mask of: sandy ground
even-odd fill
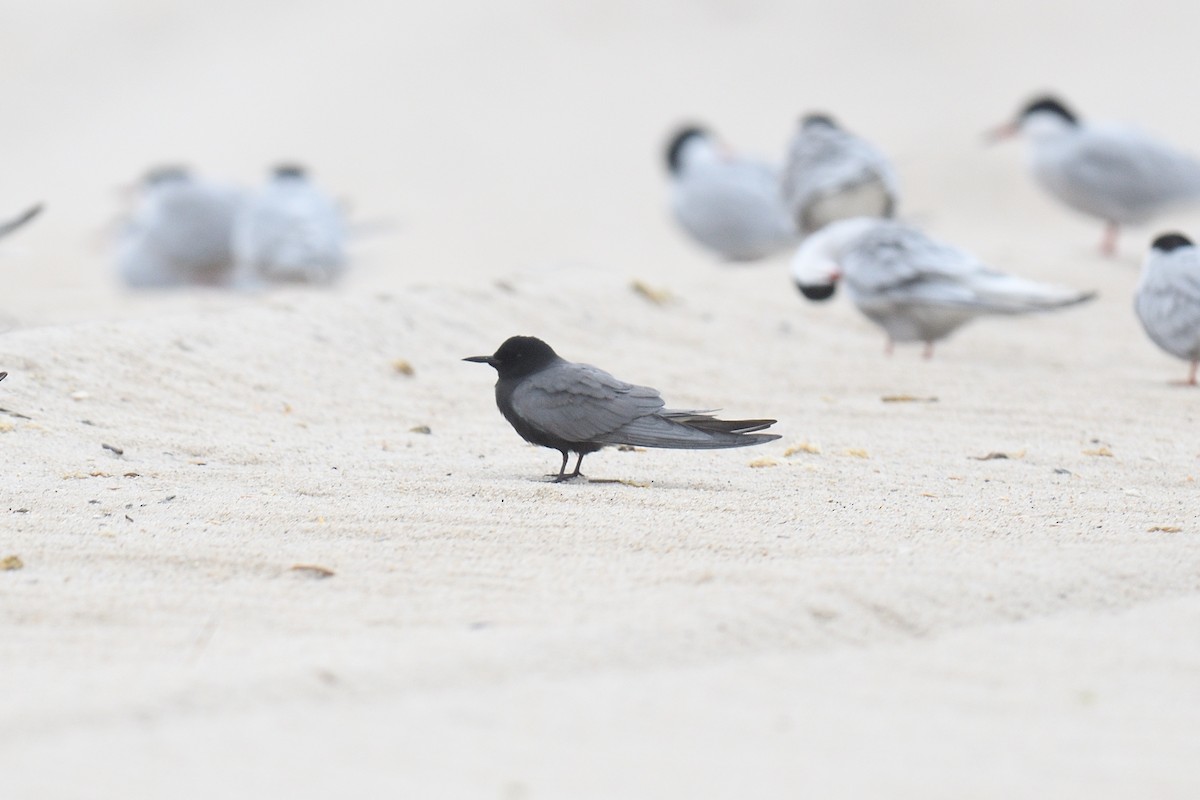
[[[1194,797],[1200,794],[1200,447],[1195,434],[1200,393],[1167,385],[1186,370],[1146,341],[1129,307],[1145,242],[1165,226],[1200,234],[1200,211],[1126,234],[1118,260],[1096,257],[1100,228],[1046,201],[1023,174],[1019,147],[982,148],[979,135],[1038,89],[1057,88],[1088,114],[1132,120],[1200,151],[1200,105],[1191,94],[1200,10],[1193,3],[1091,4],[1086,14],[1037,2],[928,4],[736,2],[443,4],[210,2],[204,9],[140,0],[105,5],[68,1],[6,8],[2,207],[45,199],[47,215],[1,247],[0,443],[9,466],[0,497],[0,557],[18,555],[24,568],[0,572],[0,772],[6,798],[364,796],[540,798],[681,797]],[[1005,269],[1101,292],[1096,303],[1042,319],[984,321],[961,332],[926,363],[911,347],[885,359],[882,336],[844,302],[810,306],[788,284],[784,259],[746,268],[717,265],[678,236],[667,217],[659,144],[677,120],[701,117],[743,148],[779,153],[798,112],[826,108],[893,154],[906,185],[906,215]],[[115,286],[104,232],[121,210],[117,189],[158,160],[186,160],[211,175],[250,182],[282,158],[302,158],[366,220],[393,227],[357,243],[354,274],[337,290],[128,295]],[[706,453],[605,451],[584,461],[588,474],[625,483],[543,483],[558,454],[524,445],[494,410],[491,370],[457,359],[489,351],[514,332],[541,335],[566,356],[660,388],[671,404],[778,417],[782,441],[756,449]],[[660,306],[630,289],[634,280],[671,294]],[[936,402],[883,402],[899,394]]]

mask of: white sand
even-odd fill
[[[0,499],[0,558],[18,554],[25,568],[0,573],[0,778],[3,798],[148,797],[1197,797],[1200,788],[1200,543],[1198,393],[1167,385],[1186,371],[1142,336],[1129,303],[1146,241],[1168,224],[1200,235],[1200,211],[1127,235],[1118,261],[1096,257],[1100,228],[1049,203],[1022,173],[1019,147],[983,150],[978,135],[1035,90],[1058,88],[1085,113],[1131,119],[1200,151],[1193,3],[1093,3],[1081,17],[1043,2],[929,4],[917,10],[872,2],[803,9],[785,2],[456,4],[410,12],[390,3],[212,3],[208,13],[139,0],[102,8],[78,0],[7,11],[2,209],[46,199],[47,216],[2,245],[0,404],[0,441],[9,468]],[[1101,292],[1091,305],[1039,319],[986,321],[964,330],[926,364],[912,348],[885,359],[882,336],[845,304],[807,305],[788,284],[784,262],[721,268],[682,240],[667,221],[659,145],[675,121],[697,115],[743,146],[778,152],[798,112],[828,109],[897,157],[910,218],[1006,269]],[[156,161],[185,159],[211,175],[251,181],[281,158],[300,158],[353,201],[359,218],[394,220],[398,232],[362,241],[350,280],[336,291],[127,296],[114,285],[100,230],[117,212],[116,188]],[[543,484],[558,454],[523,445],[493,408],[491,369],[460,362],[519,332],[543,336],[563,354],[661,388],[669,402],[779,418],[783,441],[749,451],[604,453],[585,459],[586,473],[633,483]],[[675,296],[659,308],[629,289],[635,278]],[[325,580],[289,569],[299,563],[334,570]],[[938,398],[936,403],[882,403],[896,394]],[[821,452],[783,455],[804,441]]]

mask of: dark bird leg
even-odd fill
[[[568,450],[561,450],[562,458],[562,462],[559,473],[554,478],[554,482],[561,482],[567,480],[567,476],[565,475],[565,471],[569,456]]]
[[[581,471],[580,472],[582,459],[584,457],[584,453],[580,452],[578,457],[574,471],[570,477],[583,477]]]
[[[1101,244],[1101,254],[1107,257],[1111,257],[1115,255],[1117,251],[1118,236],[1119,228],[1118,224],[1113,222],[1107,222]]]

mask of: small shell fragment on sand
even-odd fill
[[[1096,457],[1114,457],[1114,455],[1110,448],[1103,446],[1097,448],[1084,450],[1082,451],[1084,455]]]
[[[866,459],[870,458],[868,451],[862,448],[849,448],[844,451],[845,455],[858,458]]]
[[[105,443],[101,443],[102,448],[111,452],[118,456],[122,456],[124,452],[123,449],[110,444]]]
[[[887,403],[934,403],[938,402],[937,396],[927,396],[923,397],[906,394],[898,394],[896,395],[886,395],[881,397],[881,401]]]
[[[983,461],[996,460],[1019,459],[1025,456],[1027,450],[1022,450],[1009,453],[998,451],[992,451],[983,456],[968,456],[969,459]]]
[[[20,557],[14,554],[0,559],[0,571],[8,571],[19,570],[23,568],[24,564]]]
[[[753,468],[766,468],[779,466],[780,462],[774,458],[764,457],[752,461],[747,465]]]
[[[74,392],[70,394],[71,399],[78,401],[89,399],[92,396],[89,392],[81,390]]]
[[[394,371],[398,374],[410,377],[416,374],[413,366],[408,360],[400,358],[393,360],[391,365]]]
[[[289,569],[294,572],[313,578],[322,579],[334,576],[336,574],[333,570],[323,566],[315,564],[294,564]]]
[[[654,305],[664,305],[672,301],[673,297],[671,293],[664,289],[657,289],[652,287],[640,280],[636,280],[631,283],[631,288],[635,293]]]
[[[1146,532],[1164,532],[1175,533],[1180,532],[1183,530],[1181,526],[1165,525],[1156,525],[1148,528]]]
[[[784,453],[784,457],[791,457],[801,453],[817,455],[821,454],[821,447],[817,444],[805,441],[788,447]]]
[[[410,428],[409,431],[411,433],[424,434],[428,435],[432,433],[431,428],[427,425],[420,425]]]

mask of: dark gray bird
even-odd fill
[[[610,444],[683,449],[717,449],[757,445],[781,438],[777,435],[756,433],[773,425],[776,419],[722,420],[713,417],[710,411],[668,410],[656,389],[629,384],[596,367],[562,360],[548,344],[534,337],[514,336],[505,341],[493,355],[468,357],[465,361],[490,364],[497,370],[496,401],[502,414],[526,441],[562,452],[562,463],[555,483],[579,476],[583,456]],[[565,472],[570,452],[579,454],[573,474]]]

